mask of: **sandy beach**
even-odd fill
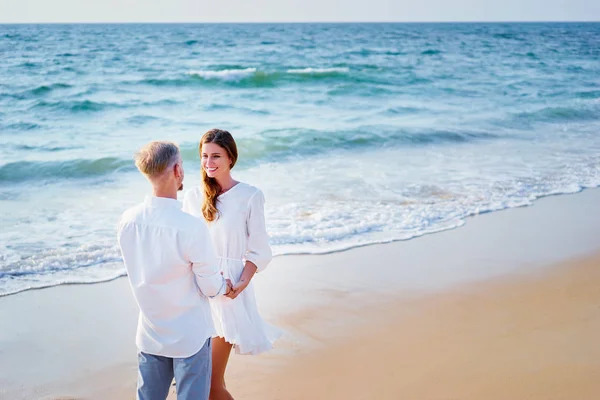
[[[466,399],[597,399],[600,395],[600,349],[597,345],[597,333],[600,327],[600,259],[599,255],[555,265],[542,275],[523,276],[469,285],[442,293],[409,300],[388,300],[381,306],[334,313],[346,317],[360,318],[361,322],[335,338],[325,335],[316,328],[304,332],[321,343],[309,354],[298,356],[282,367],[256,370],[255,366],[234,364],[239,377],[231,380],[231,390],[243,399]],[[322,313],[316,310],[309,315],[313,321],[332,319],[332,309]],[[252,379],[243,379],[251,371]]]
[[[426,400],[475,399],[600,399],[600,348],[597,344],[600,314],[600,190],[588,190],[578,194],[551,197],[535,201],[534,206],[471,217],[463,227],[407,241],[363,247],[328,255],[276,257],[271,266],[256,278],[259,305],[266,319],[287,331],[273,352],[256,357],[233,356],[227,378],[232,393],[239,399],[403,399]],[[0,399],[134,399],[136,370],[134,336],[137,313],[125,278],[102,284],[63,286],[0,298]]]

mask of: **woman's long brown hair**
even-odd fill
[[[204,198],[202,206],[202,212],[204,217],[207,222],[211,222],[217,219],[219,213],[217,207],[218,197],[222,189],[215,178],[210,178],[202,166],[201,171],[203,185]],[[200,140],[199,149],[200,158],[202,159],[202,148],[205,143],[215,143],[226,151],[231,161],[231,169],[235,164],[238,157],[237,147],[235,141],[232,136],[228,131],[219,129],[211,129],[204,134]]]

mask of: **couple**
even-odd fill
[[[213,128],[202,136],[199,148],[202,172],[202,185],[186,193],[183,206],[177,200],[177,192],[183,189],[184,170],[179,148],[172,142],[150,142],[135,155],[136,166],[152,184],[153,193],[143,203],[126,211],[121,218],[118,230],[118,239],[133,294],[140,309],[136,342],[138,349],[138,377],[137,400],[165,400],[174,377],[179,400],[227,400],[233,398],[225,387],[224,374],[232,347],[240,354],[257,354],[270,349],[280,332],[264,322],[258,313],[251,280],[255,273],[264,269],[272,258],[264,218],[264,196],[258,188],[234,180],[230,172],[238,157],[235,141],[229,132]]]

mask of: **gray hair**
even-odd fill
[[[180,156],[179,147],[174,142],[162,141],[152,141],[141,148],[135,155],[135,164],[139,171],[148,177],[152,177],[160,175],[169,167],[179,162]]]

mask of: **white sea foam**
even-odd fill
[[[599,155],[583,157],[576,161],[553,149],[564,148],[568,145],[553,143],[491,142],[487,144],[475,143],[454,148],[452,152],[444,153],[437,149],[409,148],[365,151],[360,154],[360,168],[354,153],[341,151],[335,157],[330,154],[256,167],[243,172],[240,178],[260,185],[267,197],[267,220],[275,254],[324,253],[370,244],[408,239],[461,226],[468,216],[515,207],[530,205],[535,199],[554,194],[579,192],[582,188],[600,186]],[[256,181],[256,176],[269,178]],[[581,144],[571,143],[574,149]]]
[[[317,75],[322,74],[345,73],[349,72],[349,68],[343,67],[321,68],[315,68],[309,67],[302,69],[288,69],[286,72],[290,74],[312,74]]]
[[[257,72],[257,68],[247,68],[243,69],[228,69],[215,71],[213,70],[209,70],[189,71],[188,74],[202,78],[208,80],[238,81],[244,79],[253,75]]]

